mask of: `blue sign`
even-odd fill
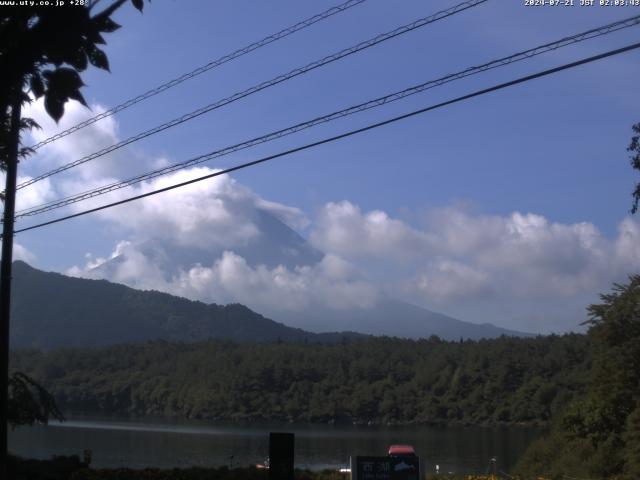
[[[419,480],[420,476],[419,457],[415,456],[357,456],[351,467],[351,480]]]

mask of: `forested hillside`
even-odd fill
[[[12,354],[12,369],[24,371],[40,381],[54,394],[63,410],[98,410],[105,413],[162,415],[212,419],[305,421],[318,422],[339,421],[444,424],[458,423],[471,424],[540,424],[546,422],[569,401],[584,391],[584,379],[590,364],[587,338],[581,334],[523,339],[504,337],[492,340],[456,342],[443,342],[436,338],[418,341],[378,338],[334,344],[277,343],[259,344],[212,341],[194,344],[180,344],[157,341],[142,344],[93,349],[68,349],[48,352],[20,351]]]
[[[213,338],[238,341],[275,341],[279,339],[293,341],[337,341],[345,337],[356,337],[360,335],[349,333],[334,334],[330,333],[316,334],[275,322],[239,304],[221,305],[198,302],[155,291],[142,291],[102,280],[88,280],[35,269],[18,260],[14,265],[14,285],[12,291],[12,311],[11,344],[13,348],[28,348],[47,349],[80,346],[102,346],[158,339],[189,342]]]

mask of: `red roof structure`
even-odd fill
[[[389,447],[388,454],[390,456],[415,456],[415,451],[412,445],[392,445]]]

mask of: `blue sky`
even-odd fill
[[[626,152],[632,124],[639,121],[638,52],[633,52],[472,100],[234,174],[232,180],[256,197],[295,210],[299,218],[292,226],[322,250],[350,264],[377,289],[469,321],[485,321],[530,331],[565,331],[575,327],[598,291],[640,268],[640,252],[631,245],[621,254],[619,225],[624,222],[632,239],[638,222],[628,215],[635,177]],[[453,72],[638,13],[638,7],[525,7],[521,1],[492,1],[387,42],[257,94],[127,148],[81,173],[52,179],[47,199],[108,178],[124,178],[164,161],[178,161]],[[339,3],[337,1],[159,1],[147,4],[142,15],[128,5],[116,16],[123,28],[107,37],[111,74],[93,69],[85,73],[85,99],[97,109],[111,107],[154,86]],[[21,165],[21,174],[33,176],[113,138],[120,139],[396,27],[456,4],[451,1],[370,1],[205,74],[120,114],[100,128],[72,135],[63,150],[45,149]],[[638,41],[640,27],[635,27],[510,66],[462,80],[375,110],[223,158],[206,166],[220,168],[286,149],[527,74]],[[106,258],[122,240],[144,240],[142,231],[118,219],[90,216],[16,236],[36,267],[59,271],[86,271],[86,254]],[[393,231],[404,231],[410,240],[443,234],[457,218],[454,238],[482,233],[492,245],[502,244],[499,231],[509,235],[520,217],[553,240],[482,254],[481,245],[460,250],[421,246],[410,259],[391,260],[407,243],[393,243]],[[528,285],[521,271],[540,267],[546,257],[551,266],[539,272],[575,283],[563,295]],[[346,247],[341,239],[366,242],[350,229],[360,221],[372,246],[368,257]],[[512,262],[498,269],[492,258],[521,257],[543,247],[553,250],[536,252],[531,264]],[[390,222],[378,238],[365,227],[382,211]],[[521,281],[524,290],[503,297],[487,287]],[[449,283],[471,293],[464,300],[441,292]],[[65,124],[90,114],[70,104]],[[244,300],[228,293],[209,301]],[[602,245],[595,250],[585,244],[587,237]],[[56,128],[42,120],[46,136]],[[602,273],[602,264],[621,264]],[[469,286],[458,277],[478,279]],[[340,239],[330,236],[341,224]],[[574,243],[585,250],[577,258]],[[583,225],[596,231],[585,236]],[[388,284],[404,284],[397,291]]]

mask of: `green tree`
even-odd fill
[[[640,122],[632,126],[633,134],[630,145],[627,149],[631,154],[630,161],[633,169],[640,171]],[[631,212],[635,214],[638,209],[640,201],[640,182],[638,182],[632,194],[633,196],[633,202]]]
[[[147,414],[230,420],[235,418],[327,422],[331,421],[448,424],[497,424],[509,422],[543,424],[548,421],[548,411],[559,409],[582,392],[588,364],[585,335],[571,335],[518,339],[502,338],[477,342],[439,342],[436,349],[430,342],[379,338],[351,342],[347,347],[339,344],[283,343],[260,344],[213,341],[192,344],[157,341],[144,344],[86,349],[61,349],[45,353],[32,351],[14,351],[11,365],[42,381],[63,408],[74,410],[102,409],[106,412],[121,414]],[[526,368],[508,389],[501,389],[499,366],[515,360]],[[552,357],[557,369],[546,369]],[[579,355],[557,354],[576,350]],[[479,356],[488,360],[484,366],[478,360]]]
[[[8,155],[14,140],[11,136],[11,113],[29,100],[29,92],[36,98],[44,97],[46,111],[57,121],[63,116],[65,103],[71,98],[87,105],[79,89],[84,85],[79,75],[90,65],[109,71],[109,64],[106,54],[97,46],[106,44],[103,34],[113,32],[121,27],[111,17],[127,0],[116,0],[96,14],[93,10],[101,1],[86,1],[86,6],[63,8],[48,6],[4,6],[0,11],[0,72],[0,113],[2,117],[2,128],[0,132],[0,160],[4,169],[8,163]],[[144,0],[130,0],[137,9],[142,10]],[[21,128],[35,127],[34,123],[23,119]]]
[[[542,474],[558,477],[565,475],[604,478],[639,479],[640,465],[637,460],[640,449],[640,333],[640,275],[633,275],[627,285],[614,285],[612,292],[601,296],[601,303],[588,307],[590,317],[588,321],[593,360],[588,387],[586,394],[575,400],[560,416],[555,418],[554,427],[549,436],[531,446],[520,463],[520,474]]]
[[[0,265],[0,477],[6,478],[7,452],[7,429],[10,387],[16,392],[26,392],[23,387],[35,387],[24,377],[13,377],[18,383],[10,384],[8,375],[11,280],[15,195],[18,161],[29,154],[30,150],[21,145],[20,131],[37,127],[35,121],[21,116],[22,105],[30,101],[30,93],[36,98],[44,97],[46,112],[57,121],[63,116],[65,103],[71,98],[87,105],[80,91],[83,85],[80,75],[90,64],[100,69],[109,70],[107,55],[97,46],[106,43],[102,34],[114,32],[120,26],[110,18],[127,0],[114,0],[98,12],[94,11],[102,1],[98,0],[87,0],[80,5],[69,5],[63,8],[38,3],[33,6],[19,5],[4,5],[0,12],[0,169],[6,170],[6,186],[2,199],[4,203],[2,258]],[[131,0],[134,7],[142,12],[144,0]]]
[[[20,372],[15,372],[9,380],[8,423],[12,428],[20,425],[47,424],[50,418],[54,418],[60,420],[64,419],[53,397],[48,391],[32,378],[25,374]]]
[[[634,410],[627,419],[627,423],[624,438],[625,448],[624,455],[626,459],[624,470],[625,477],[632,479],[636,479],[640,478],[640,402],[638,402]]]

